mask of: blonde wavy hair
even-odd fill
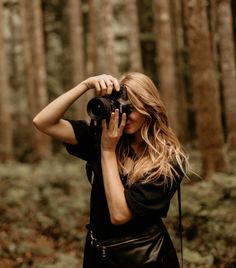
[[[186,155],[175,134],[169,126],[166,111],[163,103],[160,98],[158,91],[152,80],[147,76],[143,74],[135,72],[125,74],[120,80],[120,84],[126,85],[129,100],[137,111],[145,115],[146,119],[141,129],[141,136],[143,140],[143,150],[142,155],[137,158],[134,158],[134,165],[132,169],[128,174],[128,184],[130,185],[140,180],[145,183],[159,179],[164,178],[163,183],[172,185],[176,178],[180,177],[187,176],[188,160]],[[117,153],[119,171],[123,174],[127,173],[125,166],[125,164],[130,154],[131,148],[128,135],[123,134],[118,144],[116,153]]]

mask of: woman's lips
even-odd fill
[[[131,124],[129,123],[128,122],[125,126],[125,128],[129,128]]]

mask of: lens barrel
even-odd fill
[[[110,99],[102,97],[95,97],[89,101],[87,107],[87,111],[92,120],[98,120],[106,118],[109,118],[111,112],[112,112],[114,104],[114,103],[115,102]]]

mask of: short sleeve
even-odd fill
[[[72,144],[64,143],[65,146],[68,153],[79,158],[83,160],[88,161],[93,159],[96,153],[95,150],[96,148],[90,133],[89,126],[85,121],[68,120],[71,124],[75,134],[75,136],[78,142],[77,144]]]
[[[137,216],[155,216],[166,217],[169,207],[171,199],[175,193],[177,189],[177,183],[173,183],[171,187],[163,183],[163,179],[159,179],[152,182],[147,183],[137,182],[132,185],[128,188],[126,188],[124,193],[128,205],[133,212]]]

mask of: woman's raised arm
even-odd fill
[[[50,136],[61,141],[65,142],[76,145],[77,141],[75,137],[74,132],[70,123],[62,118],[71,105],[88,89],[86,83],[82,83],[73,88],[60,96],[50,103],[40,112],[33,118],[33,123],[37,129]]]
[[[112,77],[113,76],[103,74],[98,76],[91,77],[85,80],[79,84],[75,87],[63,94],[50,103],[40,112],[33,118],[33,123],[37,129],[50,136],[61,141],[72,144],[76,144],[77,142],[73,129],[70,123],[66,120],[62,119],[65,113],[76,100],[83,94],[88,90],[94,88],[96,91],[96,93],[102,95],[111,94],[113,85],[119,91],[119,84],[116,78]]]

